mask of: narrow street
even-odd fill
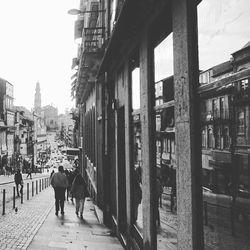
[[[247,25],[250,21],[250,0],[133,0],[1,0],[0,5],[0,245],[0,250],[104,250],[108,249],[145,250],[250,250],[250,30]]]

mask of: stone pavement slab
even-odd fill
[[[30,200],[16,206],[17,212],[14,210],[9,211],[6,215],[0,217],[0,249],[12,249],[10,250],[19,249],[27,249],[28,246],[47,216],[54,204],[53,195],[53,191],[51,187],[49,187],[34,197]]]
[[[83,215],[84,219],[82,220],[76,216],[74,204],[70,202],[65,202],[65,215],[55,216],[54,209],[55,208],[51,209],[50,213],[41,227],[35,236],[28,248],[30,250],[60,250],[64,249],[71,250],[104,250],[108,249],[117,250],[122,250],[123,248],[116,237],[112,236],[110,230],[103,225],[99,223],[96,217],[95,212],[94,206],[91,200],[87,198],[85,202],[85,206]]]

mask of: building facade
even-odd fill
[[[165,139],[164,143],[171,148],[163,154],[166,167],[176,164],[177,208],[177,213],[179,224],[177,232],[178,249],[203,249],[203,243],[201,171],[201,148],[199,142],[199,107],[189,95],[182,96],[183,91],[192,95],[199,95],[195,89],[198,84],[199,73],[197,56],[196,18],[196,1],[174,1],[170,8],[170,2],[164,1],[151,2],[117,1],[81,1],[80,10],[84,12],[83,17],[82,42],[79,47],[78,56],[74,65],[77,70],[76,79],[72,83],[73,93],[79,113],[78,136],[79,140],[78,147],[82,147],[81,162],[91,195],[99,207],[103,210],[104,222],[113,228],[126,249],[155,249],[166,246],[163,238],[157,234],[156,224],[157,212],[156,188],[160,149],[160,141],[157,151],[155,146],[161,132],[156,130],[163,126]],[[174,36],[175,73],[171,81],[178,82],[174,85],[175,101],[167,98],[166,93],[158,94],[158,102],[162,98],[166,100],[160,108],[155,108],[155,88],[153,72],[153,50],[164,38],[168,36],[172,31]],[[133,76],[135,71],[139,72],[140,92],[140,123],[136,117],[136,111],[132,107],[132,94]],[[141,172],[142,202],[139,206],[138,216],[143,219],[139,222],[133,219],[137,205],[135,199],[135,178],[138,166]],[[155,113],[159,117],[162,112],[165,116],[163,124],[155,122]],[[175,124],[171,117],[175,113]],[[138,135],[137,130],[141,131],[141,139]],[[174,140],[181,143],[177,143],[174,148]],[[187,38],[192,36],[192,42]],[[175,126],[175,139],[173,136]],[[196,175],[192,174],[195,169]],[[187,57],[182,55],[193,55]],[[136,155],[138,149],[140,154]]]
[[[48,131],[56,131],[58,128],[58,109],[56,108],[51,105],[47,105],[43,107],[41,113],[43,118],[44,117],[46,127]]]
[[[14,126],[15,114],[13,104],[14,97],[13,96],[13,85],[6,80],[5,80],[1,78],[0,81],[0,107],[1,117],[3,124],[2,128],[5,128],[1,131],[2,139],[3,139],[2,148],[3,152],[2,157],[2,167],[4,166],[5,168],[10,170],[13,169],[14,165],[14,160],[15,156],[14,151],[14,144],[15,124]]]
[[[246,200],[249,180],[248,142],[249,132],[248,71],[248,45],[232,54],[233,59],[200,73],[198,63],[197,5],[201,1],[110,1],[82,1],[80,6],[82,25],[81,33],[82,39],[73,67],[76,71],[75,78],[72,83],[72,91],[79,112],[76,121],[78,146],[81,150],[80,165],[87,181],[91,196],[103,212],[104,222],[112,228],[126,249],[213,249],[236,249],[239,245],[249,247],[248,233],[244,233],[249,227],[248,218],[249,200]],[[174,62],[172,75],[160,81],[155,81],[155,48],[172,34]],[[160,179],[164,187],[163,198],[159,204],[157,188]],[[134,108],[134,86],[139,83],[138,108]],[[142,202],[137,200],[138,181],[142,191]],[[161,228],[157,227],[159,211],[165,227],[162,222]]]
[[[22,172],[28,172],[29,168],[33,171],[35,171],[34,166],[35,168],[35,163],[37,159],[36,153],[37,149],[36,137],[36,133],[35,129],[36,129],[34,118],[32,113],[25,108],[18,106],[14,108],[16,108],[16,139],[15,143],[16,149],[16,168],[20,168]]]
[[[215,193],[230,195],[233,191],[235,196],[240,197],[246,197],[249,192],[249,136],[249,73],[250,47],[248,43],[241,49],[232,54],[231,60],[213,67],[201,73],[200,78],[201,85],[200,90],[202,101],[201,100],[202,132],[202,155],[203,177],[203,185],[211,190]]]

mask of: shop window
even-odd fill
[[[205,148],[206,148],[206,131],[204,127],[202,130],[202,147]]]
[[[221,144],[219,143],[221,142],[220,139],[220,128],[219,127],[215,127],[214,132],[215,147],[216,149],[220,149]]]
[[[156,142],[156,152],[160,154],[161,152],[161,143],[158,139]]]
[[[167,153],[171,153],[171,140],[169,139],[167,139]]]
[[[245,80],[241,80],[240,85],[241,88],[244,92],[248,87],[248,83],[249,85],[248,80],[249,79],[243,79]]]
[[[229,131],[229,127],[224,127],[223,130],[223,137],[222,135],[223,141],[223,147],[224,149],[228,149],[230,146],[230,138]]]
[[[225,116],[225,98],[224,97],[220,97],[220,117],[224,118]]]
[[[213,129],[210,127],[208,130],[208,148],[212,148],[213,146]]]
[[[240,109],[238,113],[237,114],[237,134],[240,135],[244,135],[245,133],[245,114],[244,109]]]
[[[218,108],[217,105],[217,99],[213,99],[212,102],[212,111],[214,117],[215,115],[216,117]]]
[[[175,154],[175,142],[172,138],[171,143],[171,150],[172,154]]]
[[[163,149],[163,153],[167,153],[167,138],[164,138],[163,141],[163,148],[162,151]]]

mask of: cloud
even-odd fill
[[[213,0],[203,0],[198,8],[199,55],[200,67],[202,69],[206,69],[222,62],[229,60],[230,54],[239,49],[250,40],[250,31],[247,24],[250,23],[250,9],[248,0],[219,0],[221,1]]]

